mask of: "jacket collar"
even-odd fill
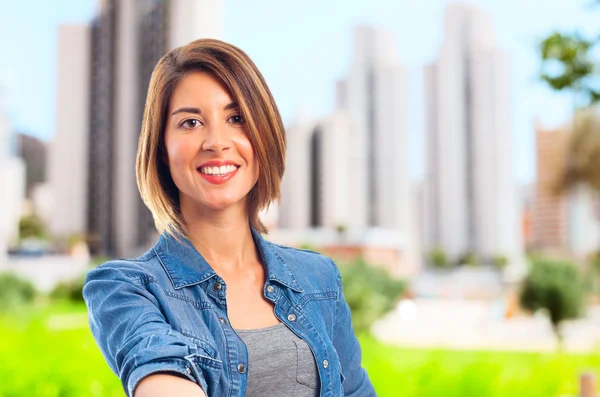
[[[187,238],[179,235],[179,240],[166,233],[162,233],[159,240],[153,249],[168,275],[175,289],[177,289],[201,283],[218,275]],[[272,244],[265,240],[254,227],[250,226],[253,239],[266,270],[266,276],[269,281],[274,281],[298,292],[303,292],[302,288],[297,282],[296,278],[286,263],[273,248]]]

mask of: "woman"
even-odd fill
[[[248,56],[238,48],[220,41],[202,39],[171,51],[159,61],[151,78],[137,156],[137,181],[143,200],[152,213],[161,237],[155,246],[138,259],[109,261],[88,273],[83,295],[88,307],[92,331],[107,362],[121,380],[128,396],[143,397],[168,396],[372,396],[376,394],[361,363],[361,350],[351,324],[350,311],[344,299],[339,271],[330,259],[319,254],[272,244],[260,235],[267,232],[257,214],[278,197],[284,168],[285,138],[281,117],[264,79]]]

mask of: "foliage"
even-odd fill
[[[370,265],[360,259],[350,264],[340,266],[340,270],[343,280],[343,293],[352,313],[352,319],[354,328],[356,332],[360,332],[368,330],[373,322],[389,311],[393,309],[398,299],[406,286],[406,282],[392,278],[385,270],[374,266]]]
[[[598,65],[600,60],[596,58],[600,47],[600,34],[595,38],[586,38],[578,33],[566,33],[556,31],[540,42],[539,51],[541,62],[540,78],[554,91],[570,91],[573,95],[576,109],[584,109],[584,111],[576,111],[574,115],[574,128],[569,140],[569,145],[566,158],[566,165],[554,189],[556,193],[564,193],[579,185],[586,186],[596,193],[598,212],[600,212],[600,123],[598,119],[598,109],[594,109],[592,105],[600,103],[600,69]],[[591,5],[600,6],[600,0],[594,0]],[[600,225],[600,215],[596,216]]]
[[[56,285],[51,292],[50,295],[51,298],[59,300],[70,300],[76,302],[84,302],[82,292],[85,280],[85,276],[80,277],[80,278],[68,281],[61,282]]]
[[[542,61],[541,79],[545,82],[554,90],[561,91],[566,90],[573,91],[582,102],[582,106],[587,106],[600,100],[600,92],[593,84],[593,77],[595,73],[595,64],[592,58],[592,49],[595,43],[591,40],[584,38],[577,33],[569,33],[554,32],[540,43],[540,53]]]
[[[32,283],[12,273],[0,273],[0,311],[9,311],[20,308],[24,305],[32,302],[36,296],[36,290]]]
[[[556,182],[555,191],[558,194],[576,187],[581,184],[586,185],[600,195],[600,109],[592,108],[576,111],[574,122],[574,130],[569,138],[565,166]]]
[[[498,254],[500,255],[495,255],[492,259],[493,266],[500,270],[503,270],[508,264],[508,258],[506,255]]]
[[[471,267],[475,267],[479,265],[479,259],[474,252],[470,251],[466,252],[457,259],[457,265],[466,265]]]
[[[38,217],[32,213],[32,215],[28,215],[21,218],[19,224],[19,233],[21,239],[32,238],[45,238],[45,229],[42,220]]]
[[[587,262],[587,271],[585,276],[586,290],[593,294],[600,294],[600,251],[596,251],[589,255]]]
[[[436,248],[429,253],[428,258],[429,264],[436,268],[440,269],[444,269],[450,267],[450,262],[445,252],[440,248]]]
[[[575,266],[568,262],[541,260],[533,263],[530,271],[523,283],[520,293],[520,300],[522,307],[533,312],[543,308],[547,312],[554,331],[560,343],[562,339],[560,327],[564,320],[577,318],[582,314],[584,301],[584,290],[579,272]]]

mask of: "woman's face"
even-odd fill
[[[205,72],[190,72],[179,82],[170,99],[165,135],[165,144],[168,164],[171,176],[180,193],[180,208],[194,207],[201,211],[217,211],[236,206],[245,211],[246,196],[256,183],[259,175],[259,165],[249,138],[245,122],[237,105],[226,88],[210,74]]]

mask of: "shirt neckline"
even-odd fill
[[[251,334],[267,332],[277,329],[285,325],[284,324],[283,322],[279,322],[279,323],[275,325],[262,328],[250,329],[233,329],[239,334]]]

